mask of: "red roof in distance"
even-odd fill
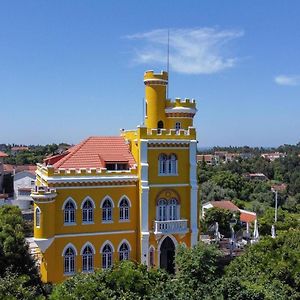
[[[4,157],[8,157],[9,156],[5,153],[0,151],[0,158]]]

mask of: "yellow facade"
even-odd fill
[[[107,266],[124,257],[151,266],[162,267],[172,271],[174,259],[174,249],[183,242],[188,248],[198,242],[198,189],[196,175],[196,131],[193,125],[193,118],[196,112],[196,101],[187,99],[172,101],[166,98],[168,76],[167,72],[157,73],[148,70],[144,76],[146,109],[145,124],[138,126],[136,130],[122,131],[121,135],[125,140],[136,163],[136,167],[126,170],[109,171],[104,168],[98,170],[94,168],[76,169],[76,167],[67,169],[54,168],[50,165],[38,164],[36,187],[32,194],[35,204],[34,238],[40,249],[41,255],[40,270],[43,282],[59,282],[78,272],[82,272],[88,265],[89,271]],[[92,217],[89,222],[83,221],[86,202],[92,206],[88,208]],[[110,210],[105,207],[106,198],[110,203]],[[126,199],[126,208],[122,208],[122,199]],[[107,211],[110,211],[109,220],[105,220]],[[70,202],[73,208],[66,208]],[[127,209],[125,218],[122,214]],[[87,255],[87,249],[92,250]],[[125,243],[127,248],[122,248]]]

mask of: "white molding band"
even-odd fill
[[[110,188],[119,188],[117,189],[131,187],[136,187],[136,185],[134,184],[131,185],[120,185],[98,186],[71,186],[59,187],[55,187],[56,190],[74,189],[93,189]]]
[[[54,236],[54,238],[58,238],[73,237],[91,236],[100,236],[104,235],[121,234],[132,234],[136,232],[135,230],[127,230],[123,231],[110,231],[104,232],[106,231],[96,232],[78,233],[60,234]]]
[[[197,142],[196,140],[192,140],[191,142],[190,140],[190,186],[191,184],[190,199],[191,203],[190,204],[190,218],[191,240],[191,246],[193,246],[197,243],[198,239],[198,217],[197,219],[198,213],[198,195],[197,174],[197,164],[196,160],[197,146]]]
[[[167,187],[165,188],[170,187],[188,187],[191,185],[187,183],[185,185],[185,183],[183,184],[151,184],[149,185],[150,189],[152,187],[156,188],[156,187],[158,188]]]

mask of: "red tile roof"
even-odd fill
[[[4,172],[9,173],[13,173],[14,169],[15,171],[15,173],[24,172],[22,171],[27,171],[33,174],[35,174],[37,167],[36,165],[19,165],[3,164]]]
[[[9,156],[5,153],[0,151],[0,157],[7,157]]]
[[[14,151],[26,151],[30,149],[26,146],[15,146],[17,147],[12,147],[11,150]]]
[[[131,168],[135,163],[135,161],[123,137],[110,136],[106,136],[102,137],[98,137],[90,137],[83,141],[79,144],[74,146],[66,151],[61,157],[55,156],[46,159],[45,162],[47,164],[53,163],[54,169],[63,168],[73,168],[77,169],[82,168],[105,168],[105,162],[113,162],[128,163]]]
[[[223,200],[219,201],[210,201],[210,202],[213,206],[214,207],[228,210],[233,211],[239,211],[239,208],[234,204],[230,201],[228,200]]]
[[[244,210],[240,210],[240,221],[247,223],[251,223],[255,221],[256,219],[256,213],[252,212],[249,212]]]

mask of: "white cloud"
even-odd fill
[[[275,82],[279,85],[296,86],[300,85],[300,76],[298,75],[279,75],[274,78]]]
[[[238,59],[235,57],[227,57],[225,54],[225,44],[244,35],[243,31],[237,30],[219,30],[212,28],[199,28],[197,29],[174,29],[170,30],[170,36],[169,40],[170,50],[170,68],[178,73],[197,74],[207,74],[216,73],[228,68],[234,67]],[[128,36],[126,38],[133,40],[141,40],[142,46],[136,50],[135,62],[144,64],[146,63],[166,65],[167,57],[167,53],[168,33],[167,29],[160,29]]]

